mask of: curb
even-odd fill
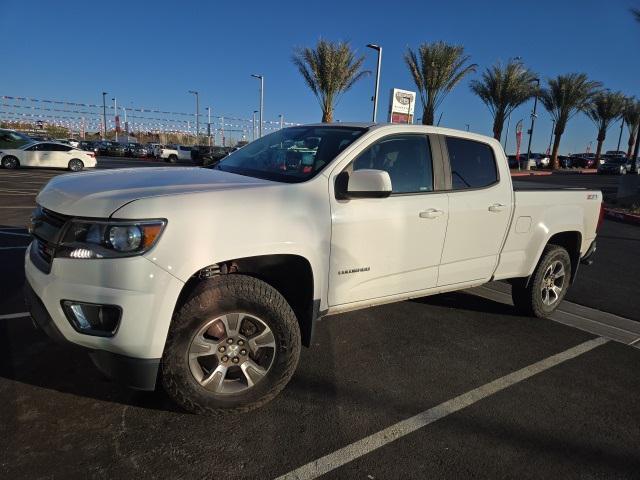
[[[615,220],[630,224],[640,225],[640,215],[628,213],[608,208],[605,208],[605,217]]]

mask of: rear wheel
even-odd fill
[[[168,161],[171,163],[177,163],[178,159],[179,158],[175,155],[171,155],[168,157]]]
[[[68,169],[73,172],[76,172],[81,170],[84,168],[84,164],[81,160],[77,159],[73,159],[69,161],[68,165]]]
[[[571,275],[571,262],[568,252],[562,247],[554,245],[547,245],[537,266],[527,285],[523,282],[517,282],[512,285],[512,299],[517,310],[522,313],[540,318],[546,318],[554,312],[565,296],[570,283]]]
[[[5,156],[2,160],[2,164],[3,168],[8,169],[15,169],[19,167],[19,161],[16,157],[7,155],[9,156]]]
[[[243,412],[258,408],[272,399],[285,387],[295,370],[300,352],[300,333],[298,323],[292,309],[280,293],[268,284],[252,277],[231,274],[217,277],[201,283],[175,315],[167,340],[161,364],[162,383],[170,397],[188,411],[213,415]]]

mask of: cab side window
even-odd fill
[[[497,168],[493,149],[487,144],[457,137],[446,137],[446,143],[451,167],[452,181],[452,189],[456,190],[481,188],[489,186],[497,182],[498,178]]]
[[[433,168],[428,136],[407,134],[390,136],[376,142],[359,155],[352,163],[352,170],[371,169],[383,170],[388,172],[391,180],[393,193],[419,193],[433,191]]]

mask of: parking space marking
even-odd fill
[[[4,247],[0,247],[0,250],[9,250],[20,249],[24,249],[28,248],[28,245],[24,245],[26,246],[16,246]]]
[[[17,236],[30,237],[31,235],[27,233],[8,232],[0,230],[0,235],[8,235]]]
[[[34,206],[32,205],[28,206],[0,206],[0,209],[26,209],[26,208],[30,209],[34,209]]]
[[[388,444],[467,407],[479,401],[560,364],[577,357],[609,342],[604,337],[598,337],[499,378],[491,382],[476,388],[425,411],[366,437],[298,468],[277,478],[276,480],[290,480],[315,479]]]
[[[4,320],[20,318],[29,317],[31,313],[27,312],[22,312],[18,313],[1,315],[0,316],[0,320]]]

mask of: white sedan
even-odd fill
[[[0,164],[6,169],[12,169],[23,167],[64,168],[72,171],[79,171],[85,168],[91,168],[96,166],[96,160],[94,152],[87,152],[61,143],[49,142],[35,142],[13,149],[3,149],[0,153]]]

